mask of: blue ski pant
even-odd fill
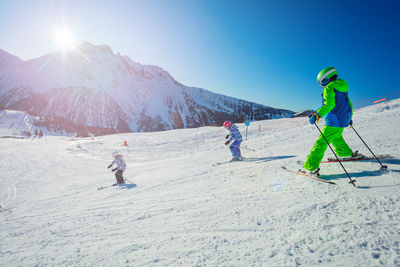
[[[231,144],[230,149],[231,153],[233,157],[237,158],[241,157],[241,153],[240,148],[241,141],[235,141]]]

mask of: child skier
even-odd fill
[[[117,166],[116,168],[112,169],[112,172],[116,171],[115,175],[117,182],[118,183],[113,184],[113,186],[119,184],[124,184],[124,180],[122,175],[126,168],[126,166],[125,162],[122,157],[122,155],[118,152],[116,151],[112,153],[112,155],[114,158],[113,162],[106,168],[111,168],[115,163]]]
[[[226,139],[230,139],[225,142],[225,145],[228,145],[232,140],[234,141],[230,146],[230,150],[233,157],[230,161],[231,162],[236,161],[243,160],[242,155],[241,157],[240,145],[242,141],[242,137],[237,126],[232,124],[230,121],[225,121],[223,125],[230,133],[226,136]]]
[[[336,69],[331,66],[320,71],[317,77],[318,83],[323,87],[322,100],[322,107],[313,113],[309,120],[312,125],[318,122],[320,117],[324,117],[325,121],[325,125],[322,130],[322,132],[328,142],[333,145],[335,151],[339,157],[357,156],[357,151],[354,154],[343,138],[342,134],[345,127],[352,125],[353,107],[348,95],[348,85],[344,79],[337,79],[338,73]],[[308,172],[319,176],[319,166],[328,145],[323,136],[321,134],[314,144],[303,166]]]

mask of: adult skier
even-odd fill
[[[115,164],[117,165],[115,169],[114,167],[111,172],[115,172],[115,176],[117,181],[113,186],[114,186],[118,184],[124,184],[124,180],[122,175],[126,168],[126,164],[122,157],[122,155],[117,151],[116,151],[112,153],[112,155],[114,158],[113,162],[106,168],[110,168]]]
[[[357,152],[353,153],[349,146],[346,143],[342,135],[344,128],[350,125],[352,125],[353,107],[348,95],[348,85],[344,79],[338,79],[338,71],[333,67],[329,67],[320,71],[317,77],[317,82],[323,87],[322,98],[322,107],[313,113],[309,120],[311,124],[318,123],[320,117],[324,117],[325,121],[325,125],[322,129],[322,132],[328,142],[332,144],[336,153],[340,157],[355,157],[359,154]],[[308,171],[302,170],[308,173],[319,175],[320,163],[328,146],[328,145],[322,135],[320,135],[314,144],[303,166]]]
[[[229,131],[229,133],[226,137],[226,139],[230,139],[225,142],[225,145],[228,145],[233,141],[229,148],[233,157],[230,161],[231,162],[236,161],[243,160],[242,155],[241,157],[240,145],[242,141],[242,137],[237,126],[233,124],[229,121],[225,121],[223,125],[223,127]]]

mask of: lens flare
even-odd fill
[[[57,42],[61,47],[63,51],[65,51],[72,48],[75,44],[75,40],[73,36],[72,32],[67,29],[63,28],[64,29],[59,29],[55,31],[55,38]]]

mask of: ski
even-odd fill
[[[237,162],[239,161],[228,161],[226,162],[218,162],[212,165],[213,166],[217,166],[230,163]]]
[[[347,158],[339,158],[339,160],[343,162],[344,161],[358,161],[371,160],[375,160],[375,158],[374,157],[370,157],[364,156],[365,157]],[[328,163],[337,162],[339,161],[335,158],[327,158],[327,160],[325,161],[320,162],[322,163]],[[378,155],[377,158],[379,159],[383,159],[392,158],[392,156],[387,154],[383,155]]]
[[[109,185],[110,186],[102,186],[97,188],[97,190],[102,190],[107,188],[114,187],[126,188],[130,189],[128,188],[133,188],[137,186],[136,184],[132,182],[127,179],[125,179],[126,182],[125,183]]]
[[[322,179],[315,175],[305,173],[300,171],[296,171],[288,169],[284,166],[282,166],[282,170],[283,169],[291,173],[297,174],[306,177],[322,182],[331,184],[335,184],[336,185],[336,183],[334,183],[334,182]]]
[[[357,157],[355,158],[339,158],[340,161],[343,162],[363,161],[371,160],[375,160],[375,158],[373,157]],[[335,158],[327,158],[327,160],[323,161],[320,162],[322,163],[334,163],[339,161]],[[378,159],[385,159],[392,158],[392,156],[390,155],[377,155]],[[300,165],[304,165],[305,162],[303,161],[298,161],[296,162]]]
[[[230,161],[222,162],[218,162],[212,165],[213,166],[217,166],[230,163],[241,162],[246,162],[246,160],[244,159],[240,160]]]
[[[115,185],[112,185],[108,186],[102,186],[97,188],[97,190],[102,190],[106,188],[112,187]]]
[[[213,166],[217,166],[229,163],[231,162],[218,162],[212,165]]]

